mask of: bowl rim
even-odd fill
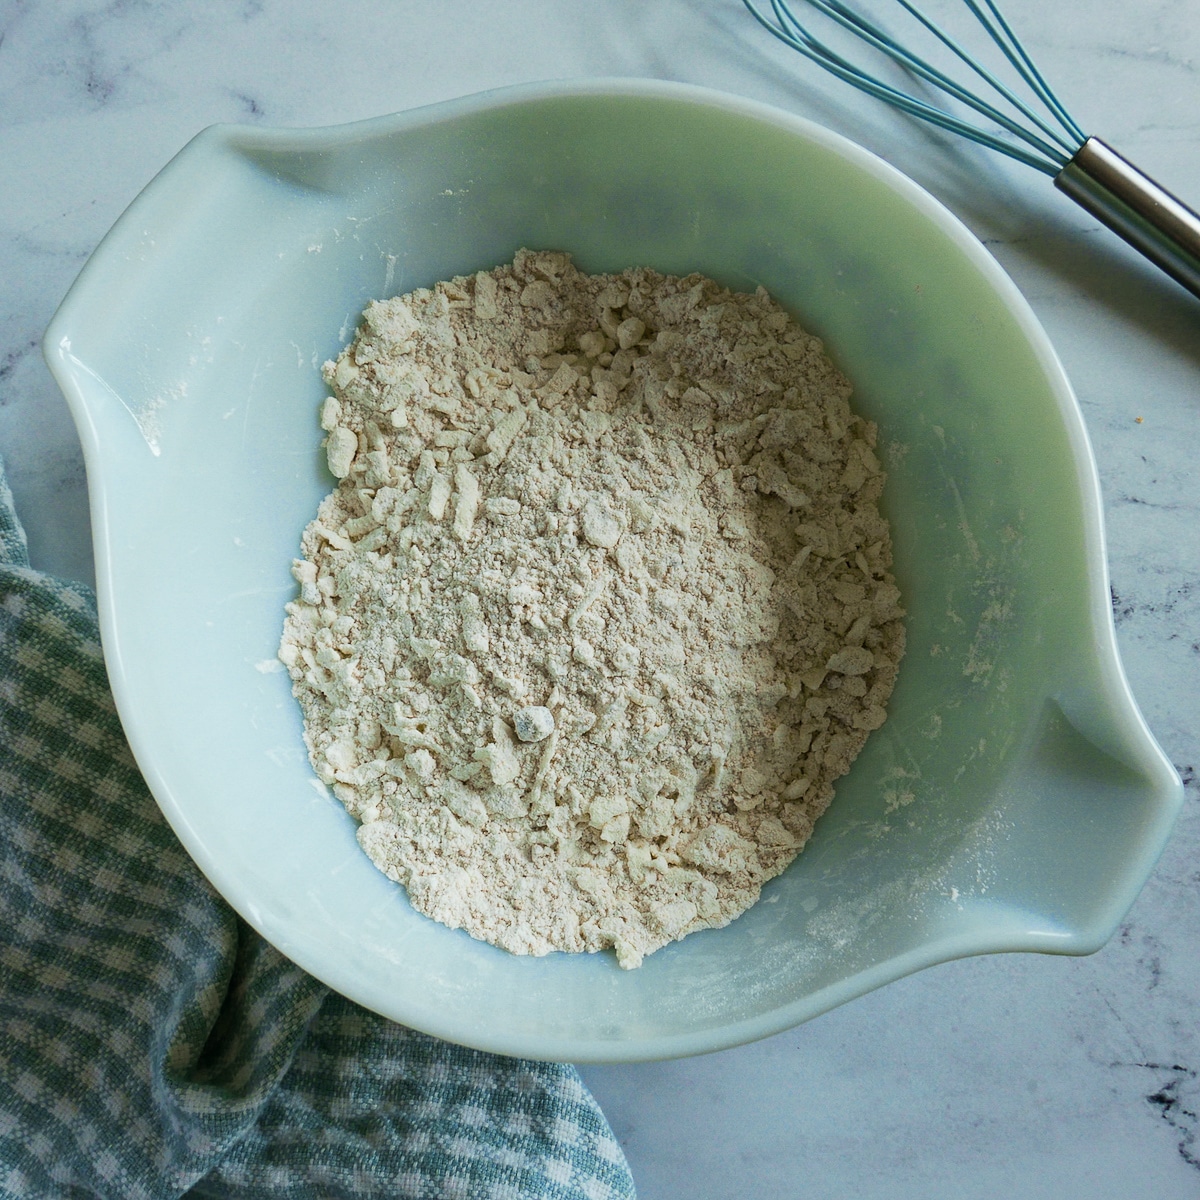
[[[686,102],[769,124],[833,152],[906,200],[966,257],[1015,322],[1055,400],[1079,482],[1088,607],[1096,634],[1095,652],[1107,696],[1126,718],[1126,733],[1143,752],[1142,769],[1153,771],[1159,803],[1156,823],[1142,844],[1148,848],[1128,871],[1091,928],[1018,935],[998,930],[993,937],[959,934],[931,941],[756,1017],[715,1027],[619,1042],[596,1039],[512,1036],[450,1019],[423,1021],[416,1027],[437,1037],[499,1053],[565,1061],[608,1062],[671,1058],[727,1048],[781,1032],[849,1000],[925,967],[967,956],[1010,950],[1084,954],[1098,950],[1112,935],[1139,892],[1163,848],[1182,799],[1182,783],[1140,714],[1120,661],[1108,589],[1100,480],[1080,406],[1046,332],[1012,279],[965,224],[929,192],[879,156],[822,125],[767,104],[706,87],[661,80],[601,77],[566,81],[551,80],[492,89],[394,113],[331,126],[280,129],[221,123],[202,130],[144,187],[97,246],[51,320],[43,340],[43,352],[77,425],[87,466],[96,561],[101,637],[117,712],[129,711],[129,686],[121,652],[121,635],[113,609],[113,563],[100,432],[77,377],[95,375],[72,353],[70,336],[77,307],[85,308],[88,282],[102,261],[128,253],[139,233],[138,215],[149,194],[186,158],[235,150],[306,151],[379,139],[472,115],[556,100],[592,97]],[[258,911],[243,882],[214,858],[154,766],[155,754],[135,726],[126,732],[133,752],[166,819],[200,869],[232,907],[269,941],[279,944],[280,932]],[[343,994],[379,1012],[375,998],[349,987]],[[322,979],[321,967],[296,954],[297,964]]]

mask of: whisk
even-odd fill
[[[836,76],[903,111],[1004,154],[1051,176],[1057,187],[1195,295],[1200,298],[1200,216],[1098,138],[1085,135],[1054,94],[992,0],[962,0],[1020,78],[1042,111],[1018,94],[908,0],[893,1],[966,67],[996,100],[979,95],[925,59],[898,44],[887,31],[840,0],[805,0],[806,4],[906,70],[987,120],[986,126],[906,92],[862,70],[813,34],[786,0],[769,0],[770,16],[763,13],[752,0],[742,0],[751,13],[774,36]]]

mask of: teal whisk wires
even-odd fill
[[[965,85],[900,43],[874,20],[840,0],[800,0],[806,13],[813,10],[987,122],[983,125],[895,87],[856,65],[813,33],[788,0],[768,0],[770,16],[750,0],[742,0],[749,11],[775,37],[837,77],[897,108],[1052,176],[1056,186],[1194,294],[1200,298],[1200,216],[1097,138],[1087,136],[1063,107],[992,0],[961,0],[1036,101],[1036,107],[980,62],[955,39],[908,0],[891,0],[968,71],[972,86]],[[983,84],[991,98],[971,90]]]
[[[876,79],[833,51],[810,32],[786,0],[770,0],[775,20],[767,19],[751,0],[745,0],[747,9],[777,38],[839,77],[902,110],[1052,175],[1059,173],[1087,138],[1060,104],[994,4],[984,0],[986,11],[972,0],[963,1],[1057,124],[1057,128],[966,52],[959,43],[905,0],[895,2],[954,54],[976,76],[1010,105],[1034,127],[1025,127],[993,103],[969,91],[944,72],[896,42],[884,29],[838,0],[808,0],[810,6],[911,72],[986,118],[1007,133],[1008,138],[959,117]]]

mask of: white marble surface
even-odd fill
[[[734,0],[425,0],[208,0],[7,0],[0,10],[0,440],[36,566],[77,578],[92,578],[85,481],[77,435],[37,350],[47,320],[91,249],[140,188],[195,131],[218,120],[284,125],[330,125],[501,85],[543,78],[607,74],[670,78],[722,88],[807,115],[880,152],[946,202],[987,243],[1029,299],[1062,356],[1088,421],[1104,487],[1118,635],[1133,688],[1154,731],[1187,782],[1187,801],[1171,844],[1115,940],[1096,956],[1080,960],[1012,956],[956,962],[901,982],[765,1042],[701,1059],[584,1071],[626,1148],[643,1200],[856,1195],[875,1198],[1147,1200],[1200,1194],[1200,644],[1200,303],[1161,277],[1032,172],[923,129],[821,76],[767,38]],[[1197,207],[1200,203],[1200,5],[1194,0],[1005,1],[1005,11],[1075,116]]]

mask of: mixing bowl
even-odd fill
[[[1093,952],[1111,935],[1149,873],[1181,800],[1180,783],[1139,717],[1118,662],[1109,607],[1096,476],[1078,406],[1046,337],[1013,285],[975,239],[931,197],[874,156],[811,123],[730,96],[661,82],[604,81],[506,90],[333,129],[208,128],[189,144],[128,209],[86,266],[46,333],[46,355],[77,420],[89,471],[104,648],[117,705],[136,758],[168,821],[209,879],[247,921],[302,967],[361,1004],[416,1028],[482,1049],[585,1062],[659,1057],[713,1050],[779,1031],[902,975],[954,957],[998,951]],[[592,273],[645,264],[670,273],[702,272],[737,290],[763,285],[820,337],[855,387],[857,409],[879,423],[898,580],[908,612],[908,649],[885,727],[873,734],[807,849],[740,920],[671,945],[628,973],[609,954],[518,958],[423,918],[357,848],[353,822],[312,775],[301,738],[301,716],[275,656],[300,532],[331,485],[319,440],[320,364],[348,341],[366,301],[507,261],[520,246],[566,249]]]

